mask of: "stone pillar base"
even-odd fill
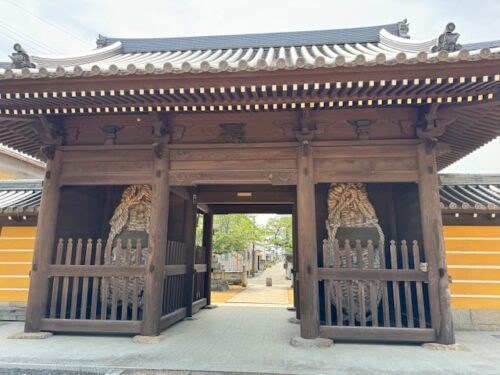
[[[10,339],[19,339],[34,340],[45,339],[50,338],[54,334],[50,332],[20,332],[12,335],[7,338]]]
[[[161,334],[157,336],[147,336],[137,335],[133,337],[132,342],[139,344],[157,344],[165,340],[168,337],[164,334]]]
[[[453,344],[449,345],[436,343],[424,343],[422,346],[423,348],[431,350],[448,351],[455,351],[457,352],[470,351],[466,346],[459,344]]]
[[[214,309],[218,307],[218,305],[212,304],[205,306],[204,309]]]
[[[333,340],[329,339],[322,338],[310,339],[305,339],[301,337],[297,336],[296,337],[292,337],[290,340],[290,344],[295,347],[314,348],[328,348],[332,347],[334,343]]]

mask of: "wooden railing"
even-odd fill
[[[54,260],[48,268],[49,282],[48,308],[41,324],[42,329],[52,331],[107,332],[140,333],[143,316],[143,301],[146,273],[147,248],[143,248],[140,240],[134,241],[129,240],[125,245],[118,239],[114,245],[108,242],[105,246],[101,238],[94,242],[91,238],[84,243],[81,238],[76,241],[59,239]],[[191,268],[193,272],[188,274],[186,247],[183,242],[168,241],[163,276],[163,298],[161,302],[161,329],[165,328],[184,318],[186,314],[187,295],[192,295],[192,313],[199,311],[206,303],[205,276],[207,270],[205,249],[200,247],[195,250],[194,264]],[[193,277],[194,281],[193,290],[187,290],[186,277]]]
[[[164,291],[162,315],[168,314],[182,307],[183,307],[183,297],[184,283],[186,275],[186,251],[184,242],[172,241],[168,241],[167,246],[166,262],[164,274]]]
[[[48,309],[41,325],[42,329],[56,331],[77,331],[120,332],[139,333],[142,316],[142,301],[144,289],[146,269],[145,265],[146,249],[142,249],[141,240],[133,241],[129,240],[124,246],[119,239],[113,247],[110,242],[104,246],[101,238],[94,242],[91,238],[84,243],[81,238],[75,242],[71,239],[65,240],[61,238],[58,242],[54,261],[49,267],[48,272],[50,284],[48,300]]]
[[[394,240],[390,242],[388,254],[383,244],[375,246],[370,240],[363,244],[358,240],[352,242],[347,239],[343,245],[336,240],[331,243],[325,239],[323,246],[323,267],[318,269],[318,280],[323,281],[325,310],[324,322],[320,329],[321,336],[337,339],[356,339],[371,340],[386,339],[398,341],[431,341],[436,338],[430,319],[426,282],[428,282],[427,265],[422,259],[418,243],[414,241],[409,245],[404,239],[398,249]]]

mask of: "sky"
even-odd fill
[[[98,35],[118,37],[166,37],[312,30],[357,27],[393,23],[407,18],[410,24],[410,35],[415,39],[426,39],[436,37],[441,33],[448,22],[453,21],[457,26],[456,31],[461,34],[459,42],[466,43],[500,39],[500,0],[353,0],[349,1],[327,0],[154,0],[141,1],[117,0],[0,0],[0,61],[7,61],[14,42],[19,42],[30,53],[41,55],[62,55],[83,53],[95,47],[95,41]],[[450,173],[500,173],[500,138],[444,170]]]

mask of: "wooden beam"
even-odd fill
[[[292,210],[291,205],[285,204],[263,204],[259,205],[247,204],[229,204],[227,205],[210,205],[210,212],[213,214],[231,214],[236,213],[249,214],[262,214],[260,213],[269,214],[291,214]]]
[[[191,199],[184,202],[184,240],[186,252],[186,270],[184,294],[184,305],[186,308],[186,316],[191,317],[193,312],[192,308],[193,300],[194,276],[195,268],[194,270],[195,250],[196,226],[197,215],[196,214],[196,202],[193,201],[193,193],[190,192]]]
[[[396,342],[400,341],[419,342],[430,342],[436,340],[436,335],[434,329],[412,328],[399,328],[373,327],[325,326],[321,326],[320,331],[320,336],[323,338],[328,338],[336,340],[352,340],[375,341],[391,341]]]
[[[193,314],[195,314],[200,311],[203,307],[207,306],[207,300],[206,298],[202,298],[192,303],[192,310]]]
[[[208,205],[203,203],[198,203],[196,208],[204,214],[208,214],[210,211],[210,209]]]
[[[205,275],[205,294],[207,301],[207,305],[211,305],[211,285],[212,263],[212,250],[213,228],[213,215],[209,213],[203,215],[203,232],[202,245],[205,249],[206,259],[207,271]]]
[[[189,191],[184,187],[178,186],[172,186],[171,188],[171,192],[186,200],[190,199]]]
[[[93,332],[102,334],[103,333],[115,334],[118,333],[122,334],[125,333],[139,333],[141,328],[141,321],[104,320],[92,320],[70,319],[42,319],[41,324],[41,330],[64,332],[84,332],[89,333]]]
[[[298,218],[297,222],[298,232],[298,251],[300,300],[300,306],[301,320],[300,318],[301,337],[308,339],[313,339],[319,337],[319,295],[317,273],[317,258],[316,225],[315,200],[315,189],[313,167],[313,151],[310,146],[304,145],[297,148],[297,210]]]
[[[281,191],[261,191],[244,190],[240,191],[230,191],[208,192],[201,192],[197,193],[197,200],[199,203],[214,204],[226,204],[230,203],[239,204],[274,204],[278,203],[285,204],[293,204],[295,201],[295,195],[293,192]]]
[[[373,280],[396,281],[414,281],[427,282],[427,273],[419,270],[380,269],[353,269],[331,268],[318,268],[318,281],[325,280],[364,280],[368,281]]]
[[[172,325],[181,320],[186,316],[186,309],[183,307],[180,308],[168,314],[162,316],[160,321],[160,325],[162,330],[167,328]]]
[[[149,251],[146,268],[147,272],[144,299],[144,310],[143,323],[141,329],[141,335],[150,336],[159,335],[161,329],[160,320],[162,313],[163,289],[163,277],[165,262],[167,243],[168,220],[170,188],[169,183],[169,151],[164,148],[162,158],[154,158],[154,177],[152,187],[152,206],[149,237]]]
[[[41,329],[41,320],[45,318],[45,314],[47,307],[49,288],[49,281],[48,270],[51,263],[59,208],[60,193],[59,180],[62,163],[62,155],[60,151],[56,149],[54,159],[47,161],[45,176],[43,184],[42,197],[39,213],[33,259],[27,309],[26,313],[25,332],[39,332]]]
[[[450,293],[444,246],[443,229],[439,193],[439,183],[436,164],[435,149],[422,142],[418,149],[419,198],[425,257],[428,264],[429,284],[429,293],[431,309],[431,317],[432,325],[436,330],[438,343],[451,344],[455,343],[450,301]]]

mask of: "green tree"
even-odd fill
[[[258,242],[259,240],[264,234],[263,228],[256,224],[254,216],[242,214],[230,214],[226,215],[214,215],[213,252],[218,253],[244,252],[250,248],[253,242]]]
[[[292,217],[288,215],[286,216],[278,216],[270,218],[267,223],[265,227],[266,238],[266,242],[271,248],[276,249],[282,249],[286,253],[292,253],[293,242],[292,221]]]

